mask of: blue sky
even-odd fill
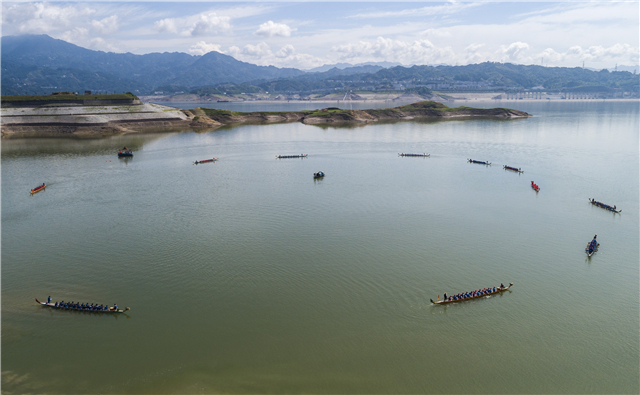
[[[640,5],[637,0],[625,2],[603,1],[450,1],[370,2],[362,1],[340,2],[231,1],[227,2],[106,2],[102,1],[66,2],[2,2],[2,35],[45,34],[94,50],[142,54],[156,52],[182,52],[198,55],[214,50],[254,64],[307,69],[333,63],[394,62],[405,64],[465,64],[491,61],[573,67],[612,68],[616,65],[638,66]]]

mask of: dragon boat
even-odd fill
[[[316,173],[315,172],[313,178],[315,179],[324,177],[325,175],[325,173],[321,171],[320,171]]]
[[[509,289],[514,285],[511,283],[506,287],[496,287],[496,291],[488,292],[482,294],[466,297],[467,298],[451,299],[450,297],[446,300],[442,300],[434,301],[431,298],[430,300],[432,304],[436,304],[438,305],[465,301],[473,299],[480,298],[492,295],[501,293]]]
[[[67,310],[87,312],[94,313],[117,314],[123,313],[131,309],[128,307],[123,310],[115,309],[111,307],[106,310],[98,310],[86,309],[74,307],[61,306],[57,306],[53,303],[40,302],[36,297],[35,300],[36,302],[43,306],[61,310]]]
[[[431,155],[428,153],[421,153],[423,154],[417,153],[398,153],[399,156],[406,157],[428,157]]]
[[[502,167],[506,170],[509,170],[514,171],[519,173],[523,173],[523,171],[519,168],[512,167],[507,165],[505,165]]]
[[[43,183],[43,184],[33,189],[31,189],[30,194],[32,195],[45,189],[46,187],[45,183]]]
[[[199,161],[195,161],[194,164],[196,164],[209,163],[217,161],[217,158],[210,158],[212,159],[207,159]]]
[[[479,161],[471,159],[467,159],[467,160],[469,163],[473,163],[487,165],[487,166],[492,164],[491,163],[487,161]]]
[[[599,244],[597,241],[597,235],[595,235],[591,242],[588,243],[586,248],[585,249],[586,254],[587,252],[588,257],[590,257],[598,250]]]
[[[276,158],[280,159],[293,158],[305,158],[309,155],[307,154],[302,154],[298,155],[276,155]]]
[[[611,211],[615,213],[621,213],[622,209],[618,210],[616,206],[610,206],[598,201],[594,201],[596,200],[592,198],[589,198],[590,203],[597,206],[607,210]]]

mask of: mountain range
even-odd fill
[[[177,52],[153,53],[141,55],[90,50],[46,35],[22,35],[1,37],[1,86],[3,95],[50,93],[56,91],[82,91],[87,90],[119,93],[128,91],[140,95],[152,93],[156,90],[204,92],[233,90],[231,85],[240,86],[241,92],[311,92],[345,90],[382,90],[427,89],[437,84],[437,89],[505,89],[509,90],[536,89],[601,92],[624,91],[638,93],[639,79],[637,74],[624,71],[611,72],[607,70],[594,71],[577,67],[548,67],[490,62],[460,66],[438,65],[434,66],[424,65],[407,67],[388,62],[376,63],[326,65],[308,71],[270,66],[260,66],[240,61],[218,52],[210,52],[204,55],[192,55]]]

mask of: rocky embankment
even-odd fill
[[[175,108],[148,103],[130,105],[76,106],[68,105],[31,107],[1,108],[1,138],[46,137],[95,137],[131,133],[164,131],[188,129],[194,117],[184,111]]]
[[[29,108],[2,108],[1,129],[2,138],[43,137],[98,137],[126,133],[157,132],[216,128],[223,125],[301,122],[309,125],[368,123],[380,121],[407,120],[415,119],[486,118],[509,119],[531,117],[529,113],[505,108],[482,109],[466,107],[451,108],[441,103],[432,101],[424,101],[394,108],[363,110],[345,110],[333,107],[310,111],[259,112],[246,113],[202,108],[183,110],[151,103],[119,106],[64,106]]]
[[[451,108],[441,103],[432,101],[424,101],[394,108],[363,110],[345,110],[337,108],[327,108],[313,111],[271,112],[260,112],[244,113],[225,110],[201,109],[190,110],[200,117],[205,117],[221,124],[264,123],[287,122],[299,122],[316,125],[324,124],[360,123],[395,120],[406,120],[428,118],[444,119],[455,118],[488,118],[509,119],[530,117],[531,115],[525,112],[511,109],[502,108],[484,109],[465,107],[459,107]]]

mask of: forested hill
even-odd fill
[[[169,85],[193,87],[226,83],[239,83],[260,79],[284,78],[304,74],[301,70],[268,66],[259,66],[237,60],[230,56],[215,52],[210,52],[202,56],[194,56],[183,53],[154,53],[142,55],[136,55],[129,53],[115,53],[90,50],[44,35],[2,36],[1,46],[2,56],[2,86],[3,94],[9,94],[12,89],[24,94],[24,90],[43,91],[42,86],[56,86],[58,90],[74,90],[76,86],[84,86],[77,89],[115,90],[123,79],[128,87],[127,91],[146,93],[161,85]]]
[[[421,66],[385,68],[371,65],[329,70],[312,73],[296,69],[254,65],[217,52],[210,52],[199,57],[183,53],[155,53],[140,55],[94,51],[43,35],[2,36],[2,95],[48,93],[55,91],[81,91],[85,90],[127,92],[148,94],[158,90],[169,92],[185,91],[201,94],[232,91],[245,92],[297,93],[302,94],[350,90],[385,91],[413,91],[420,94],[428,91],[467,90],[498,91],[541,90],[563,92],[632,92],[632,97],[638,97],[639,75],[628,72],[594,71],[582,68],[548,67],[487,62],[463,66]]]

